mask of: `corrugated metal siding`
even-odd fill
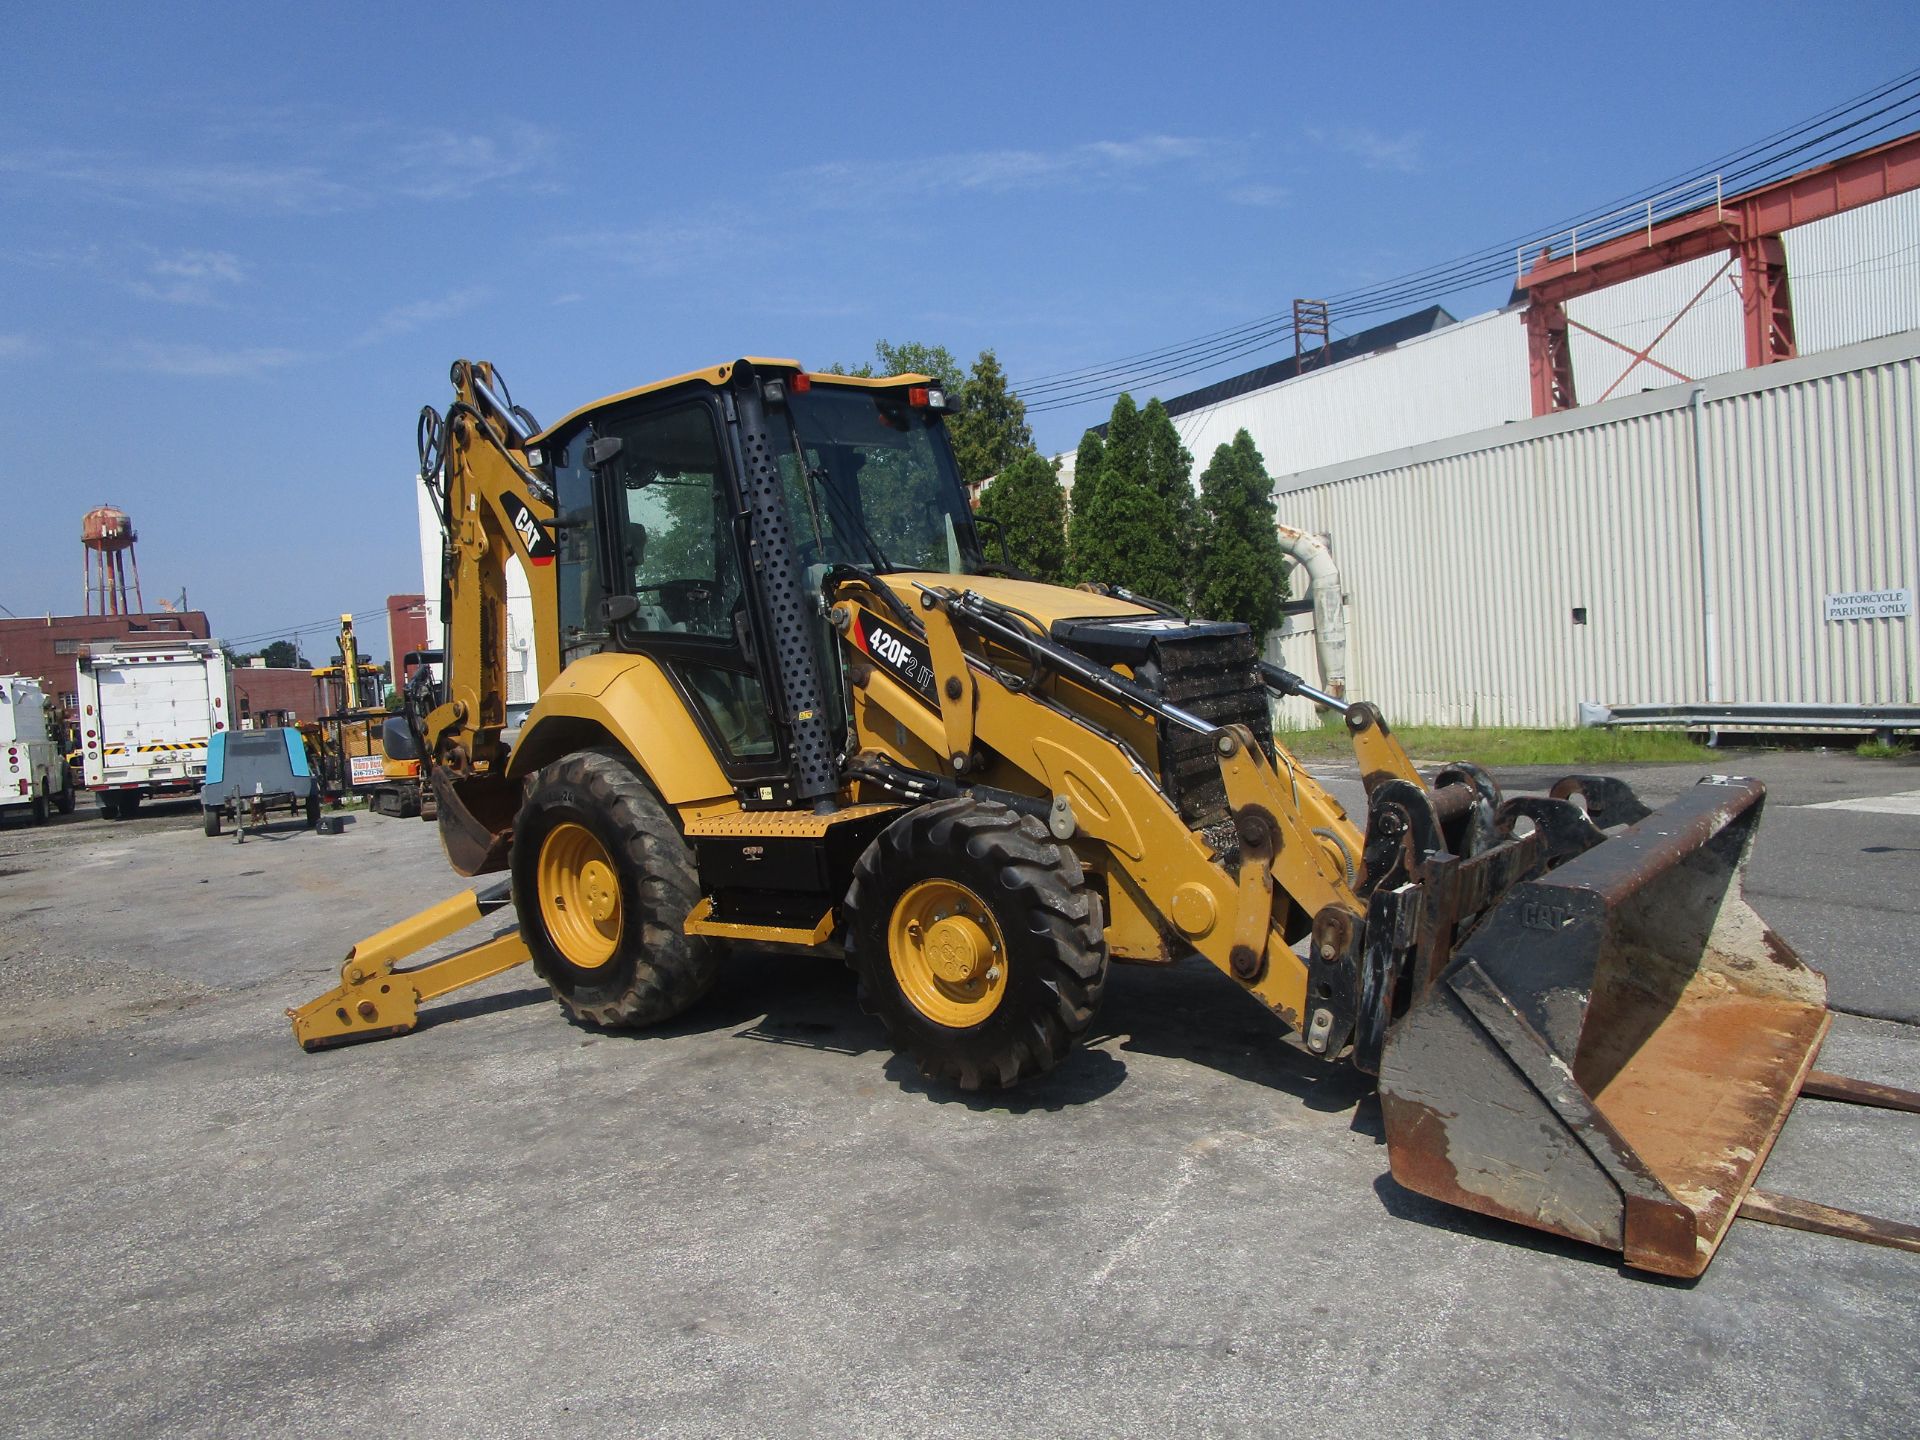
[[[1795,312],[1796,338],[1804,355],[1920,326],[1920,192],[1911,192],[1786,232],[1784,239]]]
[[[1578,702],[1677,703],[1706,699],[1691,410],[1682,392],[1632,398],[1401,454],[1281,481],[1277,503],[1282,521],[1329,535],[1348,598],[1350,693],[1380,699],[1390,715],[1417,724],[1573,725]],[[1707,382],[1703,405],[1721,673],[1720,699],[1800,703],[1915,703],[1919,619],[1826,623],[1822,601],[1828,592],[1915,586],[1920,570],[1916,432],[1920,417],[1920,331],[1834,357],[1806,359]],[[1275,642],[1284,664],[1315,675],[1310,635]],[[1306,711],[1289,706],[1285,719],[1300,724]]]

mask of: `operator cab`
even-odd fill
[[[794,803],[794,728],[777,717],[823,715],[833,750],[844,744],[847,720],[839,656],[822,612],[821,583],[838,566],[879,573],[977,574],[983,563],[966,493],[941,421],[947,408],[941,387],[915,376],[883,380],[807,374],[788,362],[742,362],[600,402],[562,421],[536,443],[555,493],[561,663],[604,650],[644,653],[661,664],[696,716],[743,801],[756,806]]]

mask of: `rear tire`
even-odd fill
[[[63,787],[57,794],[55,798],[56,806],[60,814],[70,814],[74,812],[76,797],[70,773]]]
[[[1042,822],[996,803],[962,797],[918,807],[888,826],[860,858],[847,899],[848,928],[861,1005],[884,1023],[896,1050],[916,1060],[925,1075],[967,1090],[1007,1087],[1053,1068],[1090,1027],[1107,978],[1103,907],[1072,851],[1056,842]]]
[[[47,792],[43,789],[37,789],[32,802],[31,809],[32,823],[37,826],[43,826],[48,823],[51,815],[51,805]]]
[[[204,814],[204,834],[209,837],[217,837],[221,832],[221,811],[216,808],[206,808]]]
[[[317,790],[309,793],[305,802],[305,813],[307,828],[312,829],[318,829],[320,817],[320,800]]]
[[[684,920],[702,895],[693,856],[670,814],[620,752],[592,750],[570,755],[538,771],[515,822],[511,862],[513,893],[521,934],[531,953],[533,967],[573,1018],[596,1025],[627,1027],[661,1023],[684,1012],[712,988],[721,954],[706,938],[684,934]]]

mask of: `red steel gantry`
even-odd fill
[[[1644,349],[1636,351],[1567,317],[1566,300],[1705,256],[1727,252],[1727,262],[1680,313],[1684,314],[1738,259],[1747,366],[1759,366],[1797,355],[1783,231],[1920,188],[1920,132],[1885,144],[1668,218],[1655,218],[1649,203],[1647,223],[1582,250],[1575,232],[1567,254],[1555,255],[1545,248],[1516,283],[1525,294],[1533,413],[1538,416],[1577,405],[1568,332],[1577,328],[1633,356],[1627,371],[1643,360],[1684,381],[1689,378],[1651,358],[1650,350],[1671,330],[1679,315]]]

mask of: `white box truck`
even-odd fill
[[[207,738],[228,726],[233,711],[229,667],[217,641],[177,640],[165,642],[98,642],[82,653],[77,663],[80,737],[85,781],[107,819],[126,819],[148,796],[196,797],[205,772]]]
[[[49,731],[46,701],[38,679],[19,675],[0,675],[0,784],[0,819],[17,814],[30,814],[34,824],[46,824],[53,807],[66,814],[74,808],[74,792],[64,756]]]

